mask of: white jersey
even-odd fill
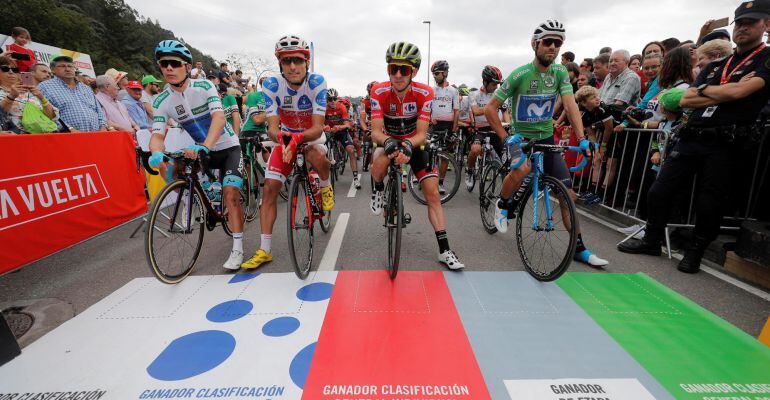
[[[324,77],[315,73],[309,73],[305,80],[297,91],[291,88],[285,78],[272,76],[266,79],[263,83],[266,116],[276,116],[280,117],[281,131],[296,133],[302,132],[312,127],[312,115],[326,116],[326,105],[327,87]],[[327,136],[322,134],[320,138],[307,144],[324,144]]]
[[[483,109],[491,100],[493,97],[493,93],[485,93],[481,89],[471,92],[470,96],[470,103],[472,107],[479,107]],[[478,128],[489,127],[489,123],[484,115],[475,115],[475,127]]]
[[[454,111],[459,110],[460,104],[459,93],[457,89],[448,85],[446,87],[434,86],[434,96],[431,108],[431,121],[448,121],[450,122],[454,120]]]
[[[222,103],[213,84],[207,80],[199,80],[189,79],[187,87],[182,94],[174,90],[169,85],[157,96],[153,102],[154,121],[152,127],[152,133],[165,136],[168,119],[176,121],[197,144],[202,144],[208,135],[213,113],[223,111]],[[239,145],[239,140],[229,123],[225,122],[224,130],[211,151],[218,151]]]
[[[469,122],[471,118],[471,114],[470,97],[468,96],[463,96],[460,101],[459,112],[459,120],[462,121]]]

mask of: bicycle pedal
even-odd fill
[[[404,221],[404,227],[406,224],[410,224],[412,219],[411,215],[408,213],[404,213],[403,219]]]

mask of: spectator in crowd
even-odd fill
[[[143,97],[145,93],[140,82],[136,81],[129,81],[127,85],[127,89],[129,97],[122,99],[121,101],[127,110],[131,120],[137,129],[151,129],[152,124],[151,117],[146,110],[143,101]]]
[[[584,58],[580,65],[581,72],[582,71],[593,72],[593,58]]]
[[[151,119],[153,116],[152,104],[155,98],[160,92],[160,85],[161,81],[156,78],[152,75],[145,75],[142,79],[141,84],[143,89],[141,100],[146,110]]]
[[[219,91],[221,92],[225,92],[227,87],[229,87],[232,81],[229,70],[229,67],[227,63],[220,63],[220,70],[217,76],[220,88]]]
[[[599,54],[611,54],[613,50],[612,49],[611,47],[604,47],[600,50]]]
[[[76,68],[76,80],[85,85],[91,88],[96,94],[95,79],[96,78],[92,78]]]
[[[571,83],[573,87],[573,93],[577,91],[577,82],[580,74],[580,70],[579,65],[573,62],[570,62],[565,65],[567,69],[569,78]]]
[[[191,71],[191,78],[194,79],[205,79],[205,75],[206,75],[205,71],[203,69],[203,65],[202,61],[196,61],[195,66]]]
[[[562,54],[561,59],[561,64],[566,66],[569,62],[570,63],[574,62],[575,58],[575,54],[571,51],[567,51]]]
[[[605,78],[600,91],[600,97],[601,101],[608,105],[620,107],[626,107],[630,105],[634,105],[638,102],[641,86],[639,77],[632,71],[628,67],[630,59],[630,53],[626,50],[618,50],[612,53],[609,63],[609,73]]]
[[[594,78],[592,73],[587,71],[581,71],[578,77],[577,82],[577,88],[579,89],[583,87],[584,86],[592,86],[590,83]]]
[[[108,125],[108,129],[115,130],[132,132],[136,131],[136,126],[132,121],[128,112],[124,104],[118,101],[118,87],[113,78],[107,75],[101,75],[96,78],[96,85],[100,92],[96,94],[96,98],[101,106],[107,120]]]
[[[123,71],[119,71],[114,68],[111,68],[105,71],[105,75],[111,77],[116,85],[118,89],[118,100],[129,95],[126,90],[126,86],[128,81],[128,74]],[[98,89],[98,83],[97,86]]]
[[[672,50],[675,48],[679,47],[681,43],[678,39],[671,37],[673,38],[668,38],[660,42],[664,46],[664,50],[667,52]]]
[[[698,43],[701,45],[713,40],[723,40],[729,42],[731,41],[731,37],[729,33],[726,29],[715,29],[715,30],[702,36],[699,40]]]
[[[10,35],[6,41],[2,46],[2,51],[10,54],[8,54],[16,63],[16,68],[18,68],[20,72],[28,72],[31,67],[37,63],[34,52],[25,46],[31,41],[31,36],[28,30],[22,27],[15,27],[11,29]]]
[[[648,101],[660,92],[659,79],[659,75],[663,60],[663,58],[659,53],[651,52],[644,58],[642,66],[642,72],[645,76],[646,80],[646,84],[644,88],[644,96],[638,107],[646,109]]]
[[[631,56],[629,64],[629,68],[634,72],[636,73],[640,72],[641,69],[642,57],[640,54],[636,54]]]
[[[0,106],[0,135],[12,135],[20,133],[19,131],[12,122],[8,113]]]
[[[36,85],[38,85],[43,82],[51,78],[52,74],[50,68],[47,64],[38,62],[30,68],[30,72],[31,72]]]
[[[645,57],[650,54],[659,54],[662,58],[665,54],[666,50],[664,46],[661,42],[657,41],[653,41],[644,46],[642,52],[642,56]]]
[[[14,127],[13,131],[20,133],[26,133],[27,131],[22,122],[23,110],[28,103],[32,104],[42,111],[46,116],[52,120],[58,119],[58,110],[50,104],[36,84],[30,85],[23,85],[19,77],[19,70],[14,60],[7,56],[0,56],[0,107],[7,113],[11,123]]]
[[[63,129],[71,131],[92,131],[107,130],[106,118],[91,88],[75,80],[75,67],[71,57],[60,55],[51,58],[51,68],[55,77],[40,84],[40,89],[44,96],[60,111],[60,122],[64,123]]]
[[[605,80],[609,73],[608,65],[610,58],[610,54],[607,53],[603,53],[593,59],[593,71],[595,79],[594,85],[597,89],[601,89]]]
[[[601,197],[595,193],[597,193],[605,188],[609,183],[609,174],[605,176],[605,181],[600,189],[598,186],[602,173],[601,166],[606,154],[609,140],[611,138],[613,126],[613,120],[611,116],[601,105],[599,97],[599,92],[595,87],[587,86],[579,89],[575,94],[575,100],[577,101],[581,114],[581,118],[587,135],[591,141],[600,145],[599,151],[595,153],[592,163],[590,184],[585,178],[581,179],[581,186],[588,184],[588,190],[580,197],[588,204],[595,204],[601,201]]]
[[[696,51],[697,57],[697,65],[701,70],[713,61],[729,56],[733,51],[731,42],[725,40],[717,39],[704,42]]]

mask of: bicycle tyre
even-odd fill
[[[437,160],[445,160],[448,164],[445,179],[450,173],[454,175],[454,179],[451,188],[447,188],[445,194],[441,196],[441,203],[443,204],[452,199],[459,189],[460,181],[460,173],[456,166],[455,160],[445,152],[439,152],[437,156]],[[412,168],[409,168],[407,184],[408,188],[414,199],[422,205],[426,205],[427,203],[421,190],[419,182],[415,182],[415,179]],[[439,161],[435,164],[439,165]]]
[[[249,158],[245,163],[246,165],[246,170],[244,176],[242,191],[245,195],[245,200],[244,209],[245,219],[247,222],[251,222],[255,220],[259,213],[260,188],[259,183],[259,179],[253,165],[254,160]]]
[[[531,203],[534,192],[531,186],[525,193],[517,209],[516,224],[516,231],[517,247],[525,270],[535,279],[546,282],[553,281],[557,279],[566,272],[574,256],[577,237],[578,225],[575,206],[565,185],[554,177],[544,175],[539,177],[539,192],[546,193],[546,188],[553,192],[553,200],[558,204],[558,198],[565,198],[565,204],[559,207],[566,207],[571,223],[569,228],[565,227],[565,231],[569,233],[569,239],[566,243],[567,249],[559,264],[552,268],[542,269],[535,266],[532,257],[528,254],[524,244],[523,233],[523,226],[527,211],[527,204]],[[545,195],[538,194],[536,200],[545,199]],[[543,250],[545,250],[545,244],[543,244]],[[532,213],[534,218],[534,207]]]
[[[495,203],[499,200],[499,195],[502,185],[502,180],[501,171],[502,165],[499,161],[495,160],[487,165],[482,175],[482,179],[479,183],[479,188],[480,192],[479,203],[481,219],[483,225],[486,232],[490,234],[494,234],[498,231],[494,223],[494,217]]]
[[[389,275],[391,280],[395,279],[399,270],[402,233],[404,213],[403,208],[403,194],[401,187],[402,174],[399,170],[396,174],[395,180],[391,175],[386,190],[387,205],[386,207],[385,224],[388,230],[388,267]]]
[[[177,179],[164,187],[150,206],[147,218],[147,227],[145,237],[145,252],[148,264],[154,276],[160,281],[166,284],[175,284],[180,282],[190,275],[197,261],[203,243],[205,218],[205,210],[202,199],[205,195],[195,188],[192,197],[192,203],[197,206],[197,213],[190,209],[191,217],[191,230],[193,226],[193,221],[197,225],[198,237],[193,239],[197,242],[194,245],[191,259],[182,265],[181,272],[174,274],[166,273],[159,264],[155,248],[156,234],[163,232],[164,228],[160,226],[160,219],[172,217],[163,213],[167,198],[172,194],[177,194],[177,200],[173,202],[178,218],[180,214],[184,214],[184,207],[179,207],[182,203],[182,196],[186,195],[187,182],[181,179]],[[158,252],[163,249],[164,245],[158,248]],[[173,221],[173,225],[177,225],[177,221]]]
[[[289,251],[294,268],[295,273],[297,277],[304,280],[308,275],[310,271],[313,257],[313,244],[314,240],[313,229],[313,220],[311,204],[308,196],[312,195],[307,192],[308,184],[302,176],[295,175],[290,186],[290,199],[287,208],[287,229],[289,245]],[[307,230],[308,238],[306,248],[302,248],[302,244],[299,239],[300,231]]]
[[[281,189],[279,193],[280,196],[283,200],[288,201],[289,197],[289,193],[291,181],[293,180],[294,175],[293,171],[292,171],[283,183],[281,187]]]
[[[338,175],[344,175],[345,167],[348,161],[347,153],[344,146],[341,142],[336,142],[337,159]]]

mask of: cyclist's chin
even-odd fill
[[[396,91],[402,91],[406,89],[409,84],[408,80],[404,78],[400,79],[393,79],[391,83],[393,87]]]

